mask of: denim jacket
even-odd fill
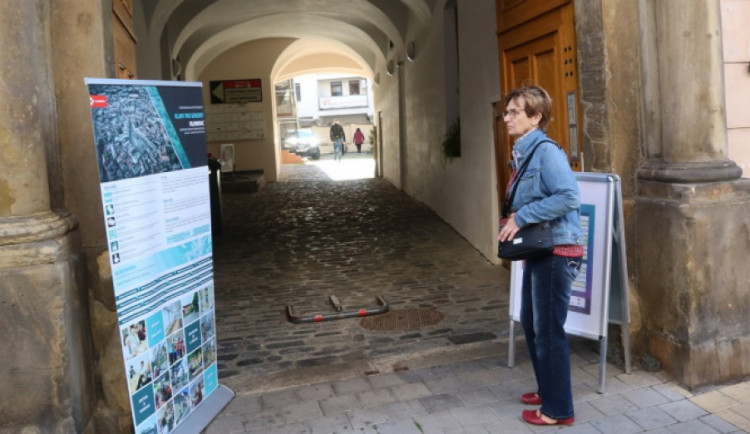
[[[546,140],[548,141],[539,145],[521,178],[513,182],[519,182],[513,202],[510,210],[515,213],[514,221],[521,228],[533,223],[550,221],[554,245],[583,245],[582,232],[580,224],[580,196],[577,182],[564,152],[558,145],[551,141],[543,131],[537,129],[518,139],[513,146],[513,169],[517,171],[537,144]]]

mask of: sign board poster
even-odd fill
[[[210,81],[210,90],[211,104],[233,103],[234,104],[239,103],[262,102],[262,80],[258,78],[254,79],[232,80]]]
[[[599,392],[604,393],[608,323],[617,323],[623,325],[623,341],[625,353],[625,372],[630,373],[630,354],[628,289],[622,197],[618,176],[612,173],[574,173],[579,186],[581,202],[580,210],[584,247],[584,255],[580,273],[572,284],[571,293],[565,329],[567,333],[600,341]],[[509,357],[508,367],[514,366],[515,349],[514,322],[520,321],[523,266],[523,261],[514,261],[511,265],[510,300]]]
[[[581,271],[572,285],[571,296],[565,328],[568,333],[595,339],[607,335],[607,324],[609,296],[610,262],[612,247],[615,189],[613,176],[585,173],[576,173],[581,197],[581,222],[585,249]],[[523,272],[523,261],[514,261],[511,266],[511,318],[516,321],[520,321],[521,301],[521,280]]]
[[[136,434],[184,432],[180,427],[196,413],[206,418],[201,409],[219,389],[226,394],[218,379],[211,230],[211,218],[203,103],[200,83],[87,79],[106,232],[124,364]]]

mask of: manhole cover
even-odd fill
[[[392,309],[383,314],[370,316],[361,319],[360,324],[363,328],[374,330],[402,330],[415,329],[436,324],[440,322],[444,317],[443,313],[434,309]]]

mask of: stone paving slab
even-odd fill
[[[750,433],[750,381],[693,393],[672,382],[663,372],[624,374],[622,367],[607,363],[605,393],[598,393],[599,373],[597,346],[584,338],[571,337],[573,386],[577,421],[572,427],[535,427],[521,421],[519,395],[535,388],[533,374],[522,338],[516,340],[515,368],[507,367],[508,270],[492,265],[430,211],[380,179],[332,182],[316,167],[300,165],[282,170],[281,181],[252,194],[232,194],[224,196],[225,233],[215,246],[217,334],[219,340],[220,380],[237,394],[203,434],[248,433],[364,433],[433,434],[531,433],[557,431],[576,433]],[[422,329],[393,332],[371,331],[359,326],[357,318],[312,324],[291,324],[285,318],[284,307],[289,304],[311,313],[331,308],[326,298],[333,294],[350,306],[370,303],[375,294],[385,296],[393,307],[437,308],[446,314],[442,323]]]
[[[513,369],[499,363],[502,358],[494,356],[478,360],[463,361],[391,374],[379,374],[389,379],[380,382],[378,375],[359,378],[362,382],[326,382],[321,384],[292,387],[280,392],[263,392],[238,396],[206,430],[206,434],[233,432],[368,433],[502,433],[534,433],[560,429],[572,433],[639,433],[643,432],[686,433],[746,433],[750,427],[733,424],[737,419],[723,417],[722,412],[712,414],[692,401],[697,397],[722,392],[720,387],[700,395],[685,396],[673,391],[675,386],[667,379],[637,370],[630,374],[618,374],[618,378],[627,378],[634,381],[619,381],[623,388],[614,394],[609,391],[587,400],[575,400],[577,422],[571,427],[538,427],[525,424],[520,417],[521,410],[528,408],[517,401],[521,390],[528,391],[529,387],[520,390],[511,374],[502,377],[491,373],[500,370],[511,372],[519,368],[528,369],[531,363],[523,357]],[[464,391],[431,393],[426,384],[434,380],[436,370],[446,379],[460,380],[468,374],[489,379],[487,384],[466,387]],[[244,431],[236,431],[238,410],[242,406],[248,409],[243,420]],[[512,400],[505,399],[493,391],[507,387],[517,393]],[[401,391],[419,387],[425,395],[415,399]],[[317,400],[310,395],[311,390],[323,392]],[[304,406],[297,404],[303,395],[308,398]],[[272,402],[274,406],[261,406],[257,403]],[[586,351],[584,346],[576,345],[576,351]],[[284,402],[291,403],[285,407],[273,407]],[[608,364],[607,369],[616,370],[616,366]],[[372,388],[372,384],[382,384],[380,388]],[[394,376],[402,377],[402,381],[395,381]]]

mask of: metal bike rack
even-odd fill
[[[378,307],[348,311],[344,311],[342,306],[338,299],[334,296],[329,296],[330,301],[337,313],[321,314],[316,314],[304,316],[299,316],[295,315],[294,306],[287,306],[286,310],[287,316],[289,321],[296,324],[303,323],[320,322],[330,320],[357,317],[362,317],[376,315],[385,313],[389,310],[389,306],[383,297],[379,296],[375,297],[379,305]]]

